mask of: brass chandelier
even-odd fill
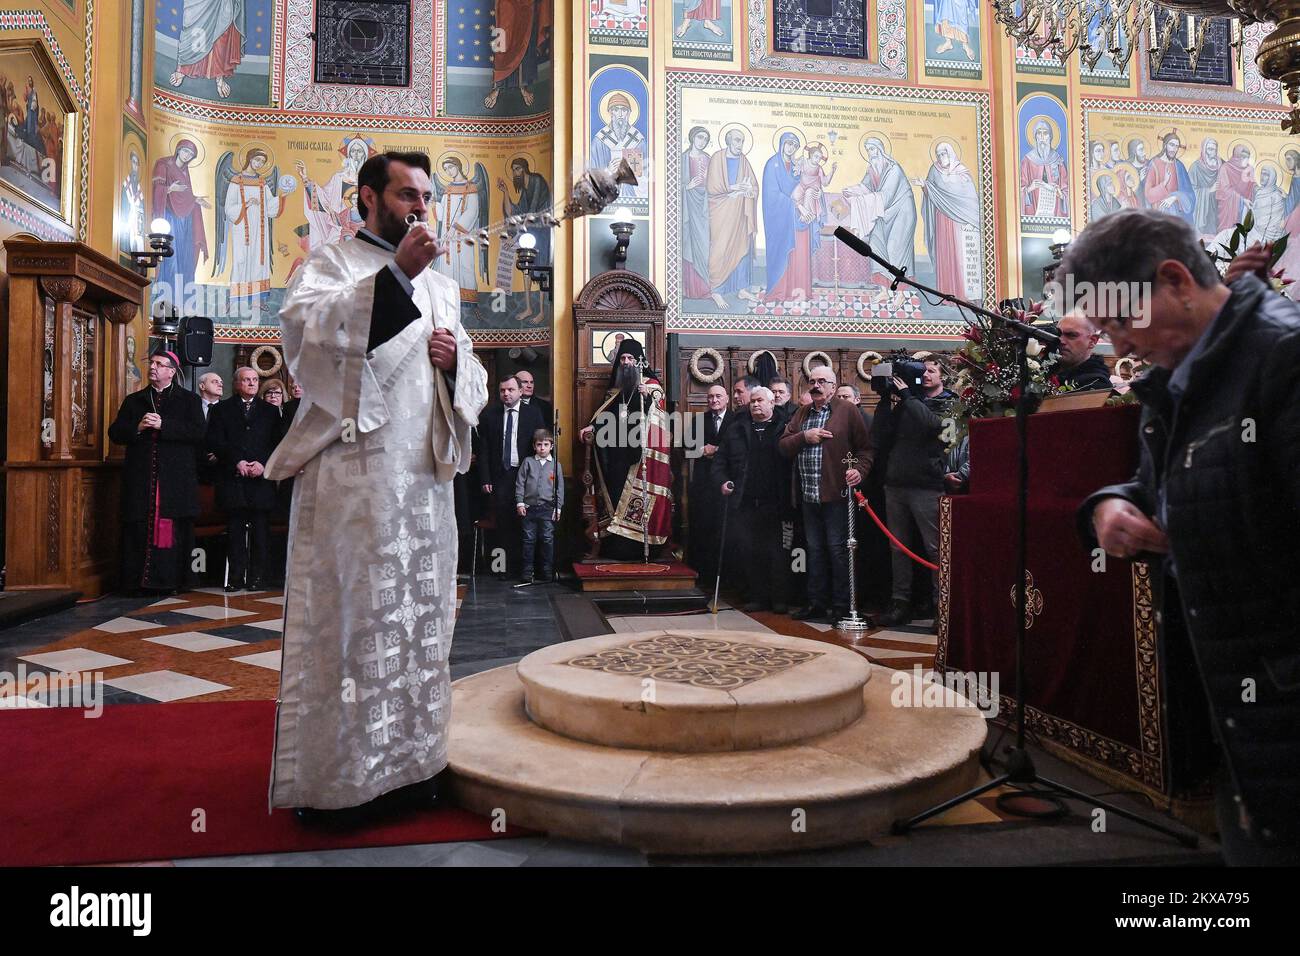
[[[1135,40],[1147,31],[1146,53],[1153,73],[1176,41],[1186,53],[1193,71],[1204,48],[1210,17],[1233,18],[1233,47],[1240,48],[1241,24],[1275,23],[1278,27],[1261,42],[1255,60],[1262,77],[1280,82],[1286,90],[1291,110],[1280,126],[1292,134],[1300,133],[1300,0],[1144,0],[993,0],[996,21],[1022,46],[1063,59],[1078,51],[1085,67],[1094,69],[1103,56],[1109,56],[1117,69],[1123,70],[1140,43]],[[1157,25],[1156,7],[1161,7],[1173,14]],[[1188,14],[1185,39],[1177,14]]]

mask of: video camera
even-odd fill
[[[922,382],[925,371],[925,363],[911,358],[876,363],[872,370],[870,385],[873,391],[883,396],[891,395],[897,390],[892,378],[897,377],[906,383],[907,389],[913,397],[925,397]]]

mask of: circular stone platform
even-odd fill
[[[839,730],[862,717],[863,688],[871,673],[871,664],[859,654],[845,648],[771,633],[669,631],[639,635],[617,634],[550,646],[527,656],[518,666],[518,676],[525,689],[525,710],[534,723],[557,734],[603,746],[688,752],[748,750],[780,745]]]
[[[862,716],[837,730],[762,749],[696,752],[600,745],[553,732],[533,722],[524,708],[527,689],[520,675],[538,672],[536,655],[549,655],[542,675],[559,665],[583,670],[567,662],[640,643],[669,638],[765,647],[761,634],[730,631],[664,631],[590,638],[544,649],[513,665],[455,681],[450,746],[453,797],[464,807],[485,814],[504,809],[507,822],[575,839],[631,845],[650,852],[688,854],[758,852],[815,848],[857,842],[887,832],[892,823],[975,786],[980,774],[978,754],[987,733],[981,712],[969,706],[895,706],[894,700],[924,701],[913,674],[870,665],[870,679],[858,683]],[[791,673],[822,659],[838,661],[856,652],[819,642],[780,638],[786,648],[820,655],[789,667]],[[703,724],[716,729],[698,734],[700,741],[718,740],[716,710],[696,708]],[[666,707],[689,725],[694,699],[682,698],[683,706]],[[838,695],[815,687],[802,692],[811,700],[824,702]],[[554,701],[565,697],[548,678],[542,697]],[[592,707],[607,712],[610,694],[597,695]],[[625,723],[623,728],[663,726],[653,719]],[[828,689],[847,678],[830,671],[824,675]],[[666,681],[661,672],[653,686],[661,699]],[[745,688],[711,690],[722,699]],[[737,724],[748,707],[736,701]],[[773,677],[765,675],[745,686],[758,686]],[[613,675],[640,683],[640,675]],[[949,705],[963,700],[948,692]]]

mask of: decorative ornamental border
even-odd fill
[[[467,333],[475,346],[516,345],[547,346],[551,344],[551,327],[547,325],[539,329],[466,329]],[[218,324],[214,326],[214,341],[227,344],[242,344],[251,343],[279,345],[281,341],[281,327],[269,325],[247,326]]]
[[[80,133],[80,151],[76,202],[77,206],[76,228],[60,229],[48,223],[36,227],[10,213],[23,207],[14,204],[0,205],[0,217],[28,229],[42,239],[66,239],[75,236],[85,242],[88,233],[90,146],[90,106],[93,65],[94,0],[86,0],[85,21],[86,50],[84,79],[78,81],[43,12],[36,10],[0,11],[0,31],[39,31],[80,112],[77,122]]]
[[[315,0],[287,0],[283,55],[282,108],[295,110],[351,113],[363,115],[426,118],[433,117],[434,87],[433,74],[434,52],[433,36],[434,30],[433,0],[412,0],[411,41],[411,81],[408,87],[371,87],[340,84],[316,84],[312,68],[315,46],[309,35],[315,30]]]
[[[1241,66],[1244,90],[1239,90],[1234,86],[1228,87],[1198,84],[1177,83],[1153,79],[1150,74],[1149,62],[1146,57],[1135,57],[1138,61],[1138,91],[1141,96],[1171,99],[1193,99],[1248,107],[1255,102],[1275,103],[1280,111],[1282,104],[1281,84],[1263,78],[1259,72],[1255,59],[1260,43],[1273,29],[1273,24],[1254,24],[1242,29]]]
[[[479,135],[525,135],[551,132],[553,127],[550,114],[518,119],[485,120],[465,119],[418,119],[377,115],[359,115],[295,112],[259,107],[225,107],[204,101],[194,101],[154,89],[153,106],[174,115],[198,119],[217,125],[283,127],[425,133]]]
[[[24,10],[0,12],[0,31],[11,30],[39,30],[45,40],[52,57],[69,86],[73,97],[84,112],[90,109],[90,41],[93,22],[92,9],[94,0],[88,0],[86,21],[87,39],[87,78],[84,84],[76,78],[66,57],[53,33],[43,12],[35,10]]]
[[[865,86],[854,83],[762,76],[669,71],[665,75],[667,86],[667,142],[674,145],[682,141],[682,91],[691,88],[842,95],[860,99],[875,98],[932,105],[948,103],[976,106],[982,221],[982,285],[986,308],[995,307],[997,218],[994,195],[990,98],[988,92],[870,85]],[[896,319],[849,317],[693,313],[681,308],[680,267],[672,264],[680,260],[680,219],[667,216],[666,331],[684,333],[738,332],[742,333],[867,335],[930,336],[955,337],[966,328],[961,318],[950,320],[903,318]],[[665,195],[673,198],[680,194],[680,163],[667,162]]]
[[[774,70],[791,73],[906,80],[908,75],[907,0],[878,0],[876,21],[876,59],[867,62],[820,56],[794,57],[773,52],[772,30],[769,16],[770,0],[748,0],[747,16],[749,36],[748,67],[756,69]]]
[[[51,222],[34,214],[31,210],[4,197],[0,197],[0,218],[13,224],[45,241],[66,241],[75,237],[75,231],[65,226],[58,228]]]

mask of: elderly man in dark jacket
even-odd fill
[[[715,461],[715,480],[730,512],[731,529],[728,559],[739,571],[746,595],[745,611],[769,610],[786,614],[789,563],[782,547],[782,521],[792,520],[789,463],[779,452],[778,443],[786,418],[775,410],[773,392],[760,385],[750,390],[750,414],[723,430],[722,444]]]
[[[248,588],[258,591],[266,584],[269,514],[275,503],[276,489],[274,483],[263,477],[264,466],[283,435],[280,410],[257,397],[258,373],[252,367],[242,367],[235,372],[235,396],[217,405],[209,414],[207,442],[216,459],[216,498],[218,507],[228,516],[229,574],[225,590],[230,592]]]
[[[1086,317],[1110,336],[1118,354],[1134,354],[1157,366],[1133,386],[1142,401],[1140,469],[1132,481],[1098,490],[1081,508],[1081,530],[1113,556],[1150,560],[1155,574],[1165,703],[1174,740],[1173,772],[1202,770],[1214,747],[1186,716],[1210,714],[1220,755],[1219,824],[1225,855],[1230,863],[1295,863],[1300,849],[1300,587],[1294,572],[1294,550],[1300,527],[1300,308],[1268,287],[1247,269],[1236,269],[1225,286],[1203,252],[1193,229],[1177,217],[1148,211],[1125,211],[1091,225],[1072,245],[1057,272],[1062,279],[1072,273],[1076,290],[1103,281],[1149,285],[1137,312],[1116,310],[1103,296],[1095,296]]]
[[[848,615],[850,600],[847,530],[847,490],[859,485],[872,466],[873,445],[857,406],[833,397],[836,383],[833,370],[820,365],[809,370],[811,404],[800,408],[787,424],[779,443],[780,453],[792,462],[792,488],[802,514],[808,549],[808,606],[792,616],[796,619],[833,623]],[[845,462],[851,452],[856,463]]]
[[[166,350],[151,357],[148,387],[127,396],[109,430],[110,441],[127,447],[121,498],[123,539],[122,586],[128,591],[171,592],[190,585],[194,519],[199,513],[197,486],[197,464],[205,427],[201,398],[172,381],[180,368],[176,354]]]

